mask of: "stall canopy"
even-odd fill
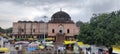
[[[73,44],[77,41],[64,41],[64,44]]]
[[[27,41],[17,41],[19,42],[15,42],[15,44],[29,44],[29,42]]]
[[[54,38],[45,38],[45,40],[54,40]]]
[[[53,41],[48,41],[50,42],[45,42],[46,46],[54,46],[53,43]]]
[[[77,42],[78,46],[81,47],[90,47],[90,45],[89,44],[85,44],[82,42]]]
[[[44,49],[45,47],[41,45],[42,46],[39,46],[40,49]]]
[[[20,41],[22,39],[20,38],[16,38],[17,41]]]
[[[0,48],[0,52],[9,52],[9,49],[7,48]]]
[[[113,47],[113,53],[120,53],[120,48],[116,47]]]
[[[83,42],[78,42],[76,43],[80,46],[83,46],[84,45]]]
[[[32,38],[28,38],[28,40],[35,40]]]
[[[37,49],[38,49],[39,44],[38,44],[34,42],[33,42],[29,44],[27,48],[28,51],[33,51]]]

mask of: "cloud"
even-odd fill
[[[61,7],[62,9],[62,10],[66,12],[71,16],[72,20],[76,21],[80,20],[84,22],[88,22],[90,19],[93,13],[102,13],[115,11],[120,9],[120,0],[75,0],[77,1],[73,0],[0,0],[0,5],[1,3],[0,7],[0,28],[1,27],[7,28],[12,26],[13,25],[5,26],[1,26],[2,25],[7,24],[5,23],[9,24],[13,24],[12,23],[17,21],[20,20],[33,20],[31,21],[38,20],[43,20],[42,16],[48,16],[48,17],[47,21],[50,20],[51,16],[56,12],[60,10]]]

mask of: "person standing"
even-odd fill
[[[102,49],[98,49],[98,54],[102,54],[103,50]]]
[[[86,54],[90,54],[90,52],[88,48],[86,48]]]
[[[82,48],[80,48],[80,54],[84,54],[84,50],[83,52]]]
[[[112,48],[110,45],[109,50],[109,54],[112,54],[113,49]]]

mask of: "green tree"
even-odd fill
[[[12,27],[9,28],[5,30],[7,34],[8,33],[12,33]]]
[[[116,12],[108,13],[98,14],[94,14],[90,21],[90,23],[84,23],[82,27],[81,25],[80,32],[80,33],[78,37],[79,41],[84,41],[82,42],[90,44],[103,45],[114,45],[118,43],[119,43],[120,39],[120,11],[114,11]]]
[[[79,27],[81,27],[83,24],[83,22],[79,20],[79,21],[76,22],[76,26]]]
[[[0,33],[5,33],[5,30],[4,29],[0,27]]]

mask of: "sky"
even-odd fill
[[[60,11],[61,8],[62,10],[63,11],[67,13],[71,16],[71,19],[75,22],[81,20],[79,21],[85,22],[89,22],[89,21],[93,14],[106,13],[113,12],[111,11],[116,11],[120,9],[120,0],[0,0],[0,27],[4,28],[5,29],[11,27],[12,27],[14,21],[15,22],[16,22],[20,20],[23,21],[39,21],[44,20],[43,17],[43,16],[47,16],[46,22],[47,21],[49,21],[50,20],[52,15],[57,12]]]

